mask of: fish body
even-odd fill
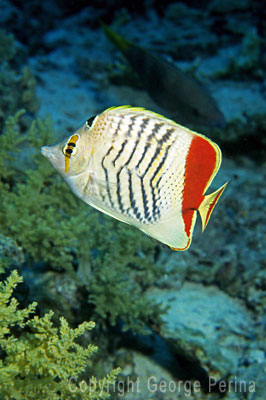
[[[225,126],[225,119],[214,100],[207,91],[197,82],[186,74],[180,69],[172,64],[141,47],[136,45],[125,39],[113,31],[107,26],[103,24],[104,31],[106,35],[124,55],[131,66],[138,75],[141,82],[149,94],[156,102],[160,106],[174,118],[185,123],[191,123],[195,125]]]
[[[42,153],[62,176],[75,194],[89,205],[121,221],[137,227],[148,235],[166,244],[175,250],[186,250],[190,245],[198,210],[201,216],[204,231],[213,209],[224,189],[226,184],[212,194],[204,195],[219,168],[221,161],[221,152],[218,146],[210,140],[162,116],[141,108],[123,106],[113,107],[90,119],[71,136],[55,146],[46,146],[41,149]]]

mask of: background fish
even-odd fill
[[[150,95],[168,114],[168,116],[184,123],[191,123],[196,125],[225,126],[225,120],[223,115],[216,104],[214,100],[206,90],[200,84],[190,77],[177,67],[163,59],[121,37],[104,24],[102,24],[106,35],[124,55],[132,67],[137,73],[144,87]]]
[[[204,195],[220,166],[221,154],[219,147],[209,139],[159,115],[141,108],[122,106],[108,109],[97,116],[91,118],[71,136],[55,146],[46,146],[41,149],[42,153],[62,176],[75,194],[91,206],[119,220],[137,227],[147,234],[176,250],[186,250],[190,245],[198,210],[202,220],[202,229],[205,229],[214,207],[225,188],[226,184],[212,194]]]

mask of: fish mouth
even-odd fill
[[[55,169],[57,171],[62,175],[65,176],[64,169],[65,169],[65,165],[64,160],[63,153],[58,152],[58,150],[57,146],[42,146],[40,150],[42,155],[46,158],[48,159],[48,160]]]
[[[44,155],[46,158],[48,155],[48,150],[49,150],[48,146],[42,146],[40,150],[43,156]]]
[[[40,150],[42,155],[47,158],[49,159],[53,159],[55,158],[53,152],[51,150],[50,146],[42,146]]]
[[[49,160],[52,165],[57,169],[58,169],[57,166],[60,161],[58,158],[58,154],[55,154],[53,147],[49,146],[42,146],[40,150],[42,155]]]

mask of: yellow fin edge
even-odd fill
[[[204,196],[204,199],[200,206],[198,210],[202,221],[202,232],[204,231],[207,225],[214,208],[227,185],[228,183],[227,181],[226,183],[213,193]]]

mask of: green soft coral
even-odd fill
[[[32,318],[30,314],[34,313],[37,305],[35,302],[23,309],[19,309],[19,303],[13,295],[13,291],[22,280],[17,271],[13,271],[8,279],[0,284],[0,348],[1,352],[0,363],[0,390],[1,398],[8,400],[43,400],[79,399],[96,400],[105,399],[109,397],[108,389],[113,385],[120,368],[115,369],[105,378],[98,380],[94,377],[90,378],[92,390],[81,391],[79,387],[81,380],[80,376],[90,364],[90,359],[97,350],[96,346],[90,344],[85,348],[76,342],[80,336],[94,328],[95,322],[84,322],[75,329],[71,329],[64,317],[61,317],[59,328],[55,327],[51,320],[54,312],[50,311],[42,317],[36,315]]]
[[[73,235],[73,224],[78,226],[84,217],[82,213],[69,219],[66,211],[72,207],[73,198],[68,200],[66,194],[67,190],[60,178],[56,176],[53,170],[44,161],[39,153],[39,149],[43,142],[51,141],[52,133],[50,121],[42,122],[38,121],[33,123],[30,130],[27,134],[22,135],[18,127],[18,120],[23,112],[19,112],[14,116],[7,119],[3,133],[0,137],[0,195],[2,211],[0,215],[1,232],[16,239],[33,261],[42,260],[58,268],[71,269],[73,256],[70,252],[76,241],[75,230]],[[26,162],[31,163],[25,169]],[[35,153],[31,154],[35,146]]]
[[[20,59],[21,56],[19,47],[13,35],[9,34],[2,30],[0,30],[0,57],[1,61],[0,66],[0,130],[3,126],[6,118],[17,110],[23,107],[28,113],[27,117],[23,120],[23,126],[29,126],[29,122],[31,119],[30,114],[34,114],[39,108],[39,102],[36,96],[36,81],[28,65],[21,68],[17,59]]]
[[[4,30],[0,29],[0,59],[3,61],[8,61],[12,59],[15,55],[16,53],[16,48],[14,36],[11,34],[7,34]]]
[[[120,318],[124,323],[124,329],[130,328],[146,334],[149,321],[153,321],[159,324],[162,308],[150,301],[146,295],[146,290],[153,285],[155,280],[160,277],[162,270],[159,265],[154,263],[156,245],[153,241],[139,233],[133,228],[128,228],[126,225],[119,223],[112,219],[103,217],[102,224],[95,224],[94,234],[90,238],[91,249],[97,249],[97,254],[90,253],[91,260],[88,264],[88,256],[80,261],[78,272],[84,282],[86,282],[89,288],[89,302],[95,306],[94,310],[93,317],[97,319],[102,318],[107,319],[113,326]],[[103,228],[105,228],[104,241],[103,238]]]

